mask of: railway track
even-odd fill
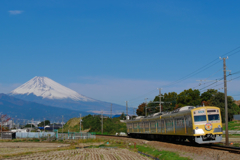
[[[214,149],[227,151],[231,153],[233,153],[240,154],[240,147],[235,147],[227,146],[223,146],[212,144],[214,145],[208,146],[203,146],[206,148]]]
[[[190,146],[191,148],[191,146],[194,147],[199,147],[217,150],[227,151],[231,153],[240,154],[240,147],[223,146],[222,145],[210,144],[205,145],[203,144],[193,144],[189,142],[185,141],[186,142],[165,142],[168,143],[180,145]],[[100,136],[110,137],[123,138],[130,139],[130,137],[124,136],[107,135],[97,135]],[[135,139],[137,138],[133,138],[131,139]]]

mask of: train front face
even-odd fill
[[[223,135],[222,128],[222,122],[220,110],[218,107],[208,106],[204,107],[199,107],[192,110],[193,130],[193,135],[195,138],[195,142],[200,144],[211,143],[221,142],[222,138],[222,133]]]

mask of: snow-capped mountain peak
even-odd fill
[[[36,76],[24,84],[14,90],[9,94],[13,95],[24,94],[30,95],[28,94],[33,94],[39,97],[50,99],[71,99],[77,101],[91,101],[91,102],[95,101],[95,100],[82,95],[60,84],[54,81],[49,78],[45,77],[38,77]]]

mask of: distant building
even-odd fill
[[[55,129],[59,129],[62,128],[62,124],[53,124],[55,125],[52,124],[50,125],[46,125],[45,128],[46,131],[51,131]],[[44,127],[38,127],[38,129],[43,130],[44,130]],[[53,129],[53,127],[54,127],[54,128]]]
[[[11,120],[8,121],[3,123],[3,126],[9,128],[9,129],[13,127],[13,121]],[[1,126],[1,121],[0,124]]]
[[[236,120],[240,120],[240,115],[233,115],[233,119]]]

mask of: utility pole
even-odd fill
[[[12,118],[12,128],[14,128],[14,118]]]
[[[126,116],[128,116],[128,101],[126,101]]]
[[[44,119],[44,133],[45,131],[45,117]]]
[[[1,119],[1,140],[2,138],[2,114],[0,115],[1,117],[0,116]]]
[[[112,102],[111,104],[111,119],[112,117]]]
[[[81,113],[80,115],[80,134],[81,132]]]
[[[102,122],[101,131],[103,135],[103,110],[101,113],[102,113],[101,117],[102,115]]]
[[[161,95],[161,89],[163,88],[158,88],[159,92],[159,108],[160,114],[162,112],[161,109],[161,97],[164,97],[162,96]]]
[[[228,57],[226,58],[222,58],[220,57],[221,60],[223,60],[223,64],[224,80],[224,85],[225,101],[225,145],[228,146],[229,144],[228,128],[228,113],[227,98],[227,87],[226,72],[226,59],[228,59]]]
[[[147,116],[147,99],[149,98],[145,98],[145,105],[146,103],[145,110],[145,116]]]
[[[32,118],[31,120],[31,131],[32,129]]]
[[[62,134],[63,132],[63,114],[62,116]]]
[[[54,131],[54,120],[53,122],[53,133]]]

